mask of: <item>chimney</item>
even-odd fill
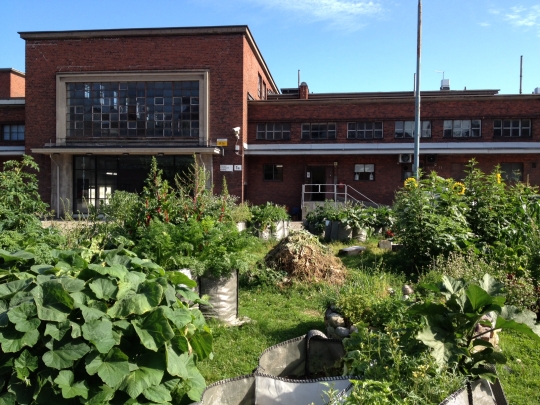
[[[303,99],[307,100],[308,99],[309,91],[308,86],[306,82],[302,82],[299,87],[299,99]]]
[[[0,99],[3,99],[19,97],[25,97],[25,77],[24,73],[18,71],[10,68],[0,68]]]

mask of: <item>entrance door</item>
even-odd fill
[[[325,185],[335,184],[334,173],[334,167],[329,165],[327,166],[307,166],[306,171],[306,184],[311,185],[306,187],[305,201],[323,201],[333,198],[333,187]]]

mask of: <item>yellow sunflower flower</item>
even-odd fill
[[[464,195],[466,189],[464,184],[460,182],[455,182],[452,187],[453,188],[451,189],[459,195]]]
[[[412,177],[408,177],[404,182],[404,188],[409,189],[416,188],[418,185],[416,179]]]
[[[497,183],[500,184],[501,182],[501,177],[502,177],[500,173],[497,173],[496,176]]]

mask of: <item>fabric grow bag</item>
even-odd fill
[[[346,376],[311,378],[321,375],[327,370],[333,368],[344,354],[343,343],[338,339],[329,339],[320,331],[310,331],[307,335],[280,343],[265,350],[260,357],[258,366],[253,374],[220,381],[210,385],[206,388],[198,405],[222,404],[227,405],[272,405],[285,404],[289,405],[302,404],[329,405],[325,392],[332,388],[339,391],[338,397],[346,397],[353,387],[350,380],[358,378]]]
[[[231,324],[237,323],[238,309],[238,272],[234,271],[229,277],[200,277],[198,281],[200,296],[208,295],[211,306],[201,305],[199,307],[204,316],[208,318],[216,318],[226,323]]]

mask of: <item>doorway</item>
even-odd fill
[[[305,201],[323,201],[333,198],[333,187],[327,185],[335,184],[334,166],[326,165],[328,166],[307,166],[306,171],[306,176],[305,183],[312,186],[306,186],[306,192]]]

